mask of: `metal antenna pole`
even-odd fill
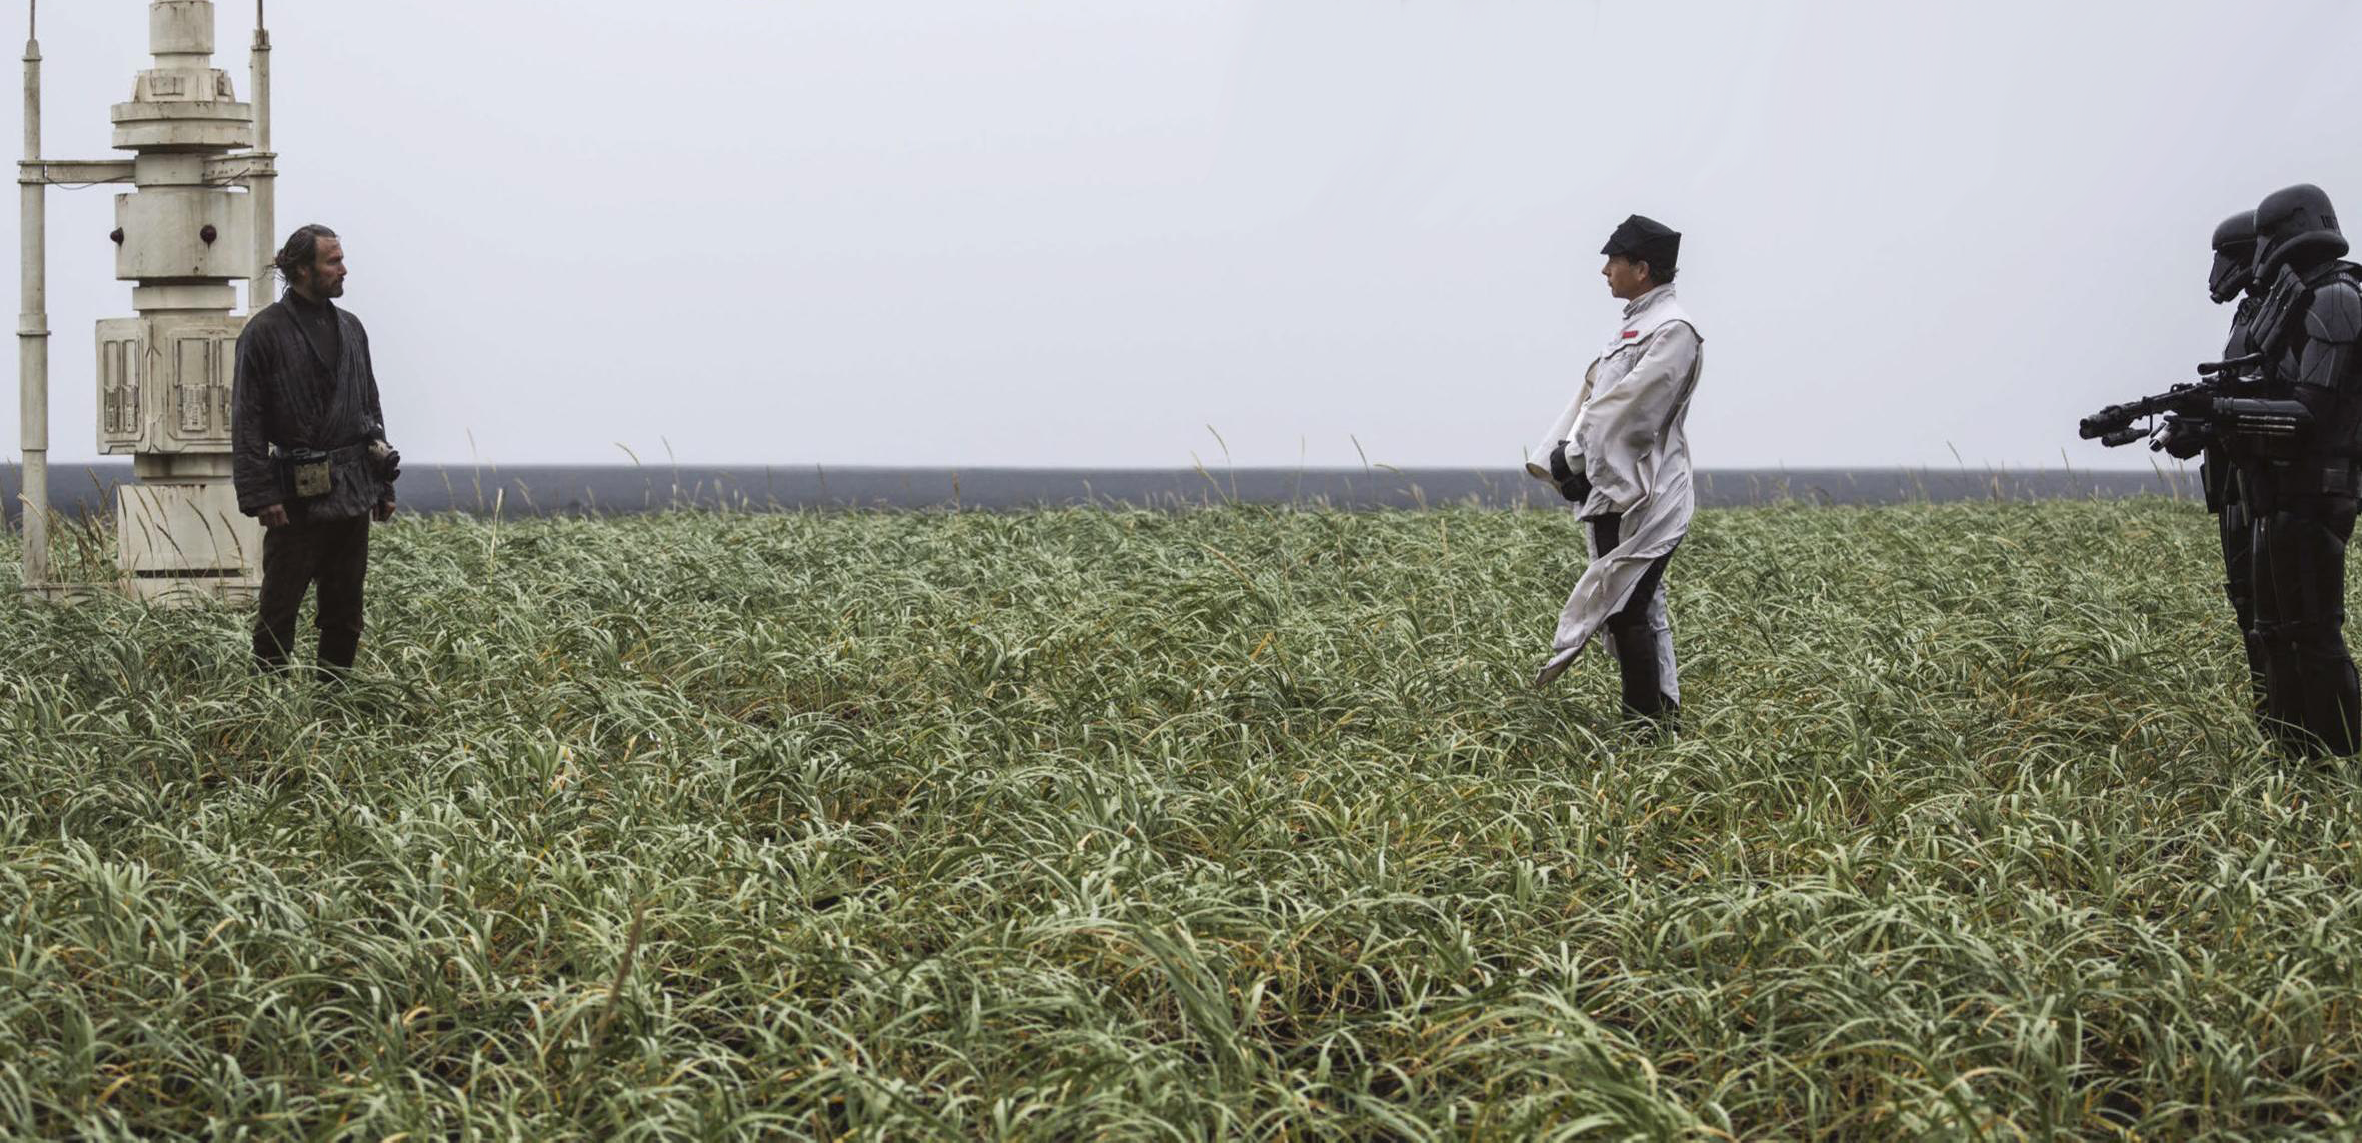
[[[253,152],[259,161],[258,170],[248,179],[248,204],[251,211],[255,261],[247,292],[248,313],[258,312],[273,301],[271,280],[276,247],[275,228],[275,168],[275,155],[272,144],[270,39],[265,20],[264,0],[257,0],[257,22],[250,56],[251,76],[250,92],[255,133]]]
[[[22,586],[34,590],[48,583],[47,496],[48,408],[48,335],[46,308],[45,183],[39,178],[20,174],[20,423],[22,530]],[[41,55],[36,36],[29,35],[23,58],[24,72],[23,159],[30,164],[41,160]],[[30,4],[28,32],[37,32],[37,2]]]

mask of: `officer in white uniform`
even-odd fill
[[[1626,302],[1621,322],[1586,372],[1581,391],[1544,440],[1528,471],[1557,485],[1587,528],[1589,562],[1558,620],[1550,656],[1534,681],[1540,687],[1560,675],[1596,634],[1600,635],[1620,667],[1623,706],[1633,715],[1664,727],[1678,710],[1680,691],[1662,580],[1672,553],[1689,528],[1694,509],[1692,466],[1685,429],[1687,407],[1702,370],[1702,336],[1674,293],[1680,234],[1653,220],[1635,214],[1617,227],[1601,252],[1608,256],[1603,271],[1613,296]]]

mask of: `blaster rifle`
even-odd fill
[[[2209,443],[2237,438],[2263,454],[2275,455],[2295,446],[2313,422],[2310,410],[2299,401],[2230,395],[2241,369],[2260,363],[2265,355],[2258,353],[2197,366],[2201,380],[2174,385],[2164,392],[2107,407],[2081,420],[2078,432],[2083,439],[2098,439],[2104,447],[2117,447],[2152,437],[2151,447],[2184,458],[2195,455]],[[2164,424],[2135,424],[2164,416]]]

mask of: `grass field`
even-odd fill
[[[1611,664],[1593,653],[1551,691],[1526,688],[1580,552],[1564,514],[1439,511],[660,516],[609,522],[405,520],[378,532],[362,679],[336,695],[247,676],[241,613],[0,605],[0,1136],[371,1139],[871,1139],[2243,1137],[2346,1132],[2362,1107],[2362,794],[2348,765],[2276,760],[2253,731],[2206,518],[2190,503],[2148,502],[1706,512],[1669,577],[1688,710],[1679,740],[1650,744],[1618,729]]]

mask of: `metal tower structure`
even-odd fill
[[[98,447],[106,455],[131,454],[137,483],[119,488],[116,512],[119,585],[138,599],[171,602],[248,599],[258,587],[262,529],[237,509],[229,455],[236,342],[247,316],[235,313],[234,279],[248,280],[248,314],[267,303],[274,228],[275,155],[269,150],[269,38],[259,0],[252,52],[252,104],[237,102],[229,74],[214,67],[214,0],[150,0],[148,37],[154,66],[137,74],[131,100],[112,107],[113,146],[131,159],[57,160],[42,157],[37,0],[32,0],[25,58],[25,145],[20,170],[23,266],[20,331],[25,592],[36,598],[71,599],[96,586],[52,582],[47,534],[48,360],[45,192],[53,184],[129,184],[134,190],[116,197],[115,277],[132,283],[134,317],[102,320],[97,328]]]

